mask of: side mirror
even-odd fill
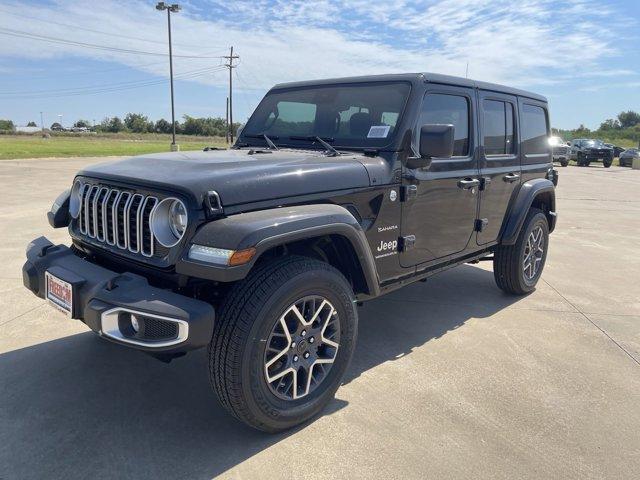
[[[454,143],[454,126],[450,124],[426,124],[421,127],[419,143],[419,157],[409,157],[406,163],[407,167],[411,169],[428,167],[431,163],[432,158],[449,158],[453,155]]]

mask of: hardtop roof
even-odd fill
[[[543,102],[547,102],[546,97],[535,93],[502,85],[454,76],[426,72],[424,73],[414,73],[392,74],[372,75],[337,78],[283,83],[275,85],[273,89],[291,88],[318,85],[325,85],[345,83],[378,82],[401,81],[408,81],[412,83],[429,83],[451,85],[475,88],[525,97]]]

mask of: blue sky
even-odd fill
[[[508,84],[540,93],[549,97],[553,126],[572,129],[582,123],[592,128],[623,110],[640,110],[640,0],[430,0],[374,2],[370,0],[318,1],[291,0],[182,0],[182,11],[172,17],[176,80],[176,115],[224,116],[228,77],[221,58],[232,44],[240,58],[234,76],[234,119],[243,122],[267,89],[277,82],[378,73],[427,71],[464,76],[468,62],[469,78]],[[65,126],[80,118],[99,121],[104,117],[142,111],[153,119],[170,118],[165,16],[154,9],[156,1],[128,0],[75,1],[24,1],[0,0],[0,118],[9,118],[22,125],[31,120],[38,122],[42,110],[47,125],[61,117]]]

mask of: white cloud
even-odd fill
[[[192,2],[183,3],[183,11],[173,16],[174,52],[179,55],[209,54],[222,56],[228,45],[233,45],[241,58],[238,74],[240,88],[262,90],[282,81],[394,72],[428,71],[463,76],[468,61],[470,77],[531,88],[576,79],[573,73],[591,68],[602,76],[615,75],[607,66],[608,59],[617,54],[610,29],[617,13],[593,0],[442,0],[379,2],[364,0],[346,0],[340,4],[329,1],[240,0],[232,1],[207,0],[204,4]],[[95,44],[160,53],[166,53],[166,21],[153,7],[154,2],[107,0],[98,3],[75,0],[26,8],[23,3],[6,3],[1,10],[37,17],[40,21],[4,14],[0,15],[0,27]],[[77,46],[52,44],[28,39],[2,36],[0,55],[34,59],[70,56],[111,61],[130,66],[154,75],[167,76],[167,63],[165,58],[88,49]],[[176,73],[222,64],[220,59],[192,59],[176,58]],[[221,71],[210,75],[194,78],[198,82],[223,86],[228,78]],[[74,30],[52,22],[80,26]],[[152,39],[157,41],[137,41],[125,37]],[[113,80],[113,75],[105,75],[105,84]],[[86,30],[109,32],[110,36]]]

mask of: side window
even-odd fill
[[[539,106],[524,104],[522,111],[522,146],[524,154],[544,154],[549,153],[548,132],[547,116],[545,110]]]
[[[419,121],[418,130],[422,125],[429,124],[452,124],[454,127],[454,156],[467,156],[469,153],[469,103],[467,98],[459,95],[439,94],[427,94],[423,100],[422,108]]]
[[[514,139],[514,109],[512,103],[486,99],[483,103],[483,118],[484,146],[486,155],[501,155],[512,154],[515,152]]]

